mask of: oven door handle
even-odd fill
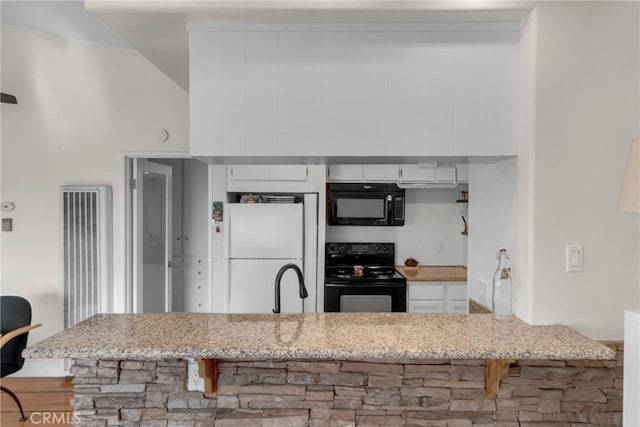
[[[327,287],[352,288],[356,289],[363,288],[380,288],[384,287],[401,288],[406,288],[406,282],[401,282],[397,283],[391,282],[379,282],[357,283],[341,283],[329,282],[324,284]]]

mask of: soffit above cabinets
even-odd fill
[[[110,0],[85,0],[85,7],[184,89],[189,91],[189,39],[186,24],[211,22],[222,23],[287,24],[316,23],[414,23],[437,22],[518,22],[532,10],[534,2],[512,1],[486,2],[434,1],[404,1],[386,0],[365,2],[348,0],[326,2],[311,0],[281,1],[132,1]]]
[[[458,164],[491,164],[516,157],[511,155],[495,155],[493,156],[323,156],[204,156],[196,156],[197,159],[208,164],[231,165],[235,164],[244,165],[260,165],[283,164],[293,165],[298,164],[305,164],[309,165],[318,164],[361,164],[365,165],[386,164],[419,164],[430,163],[449,164],[453,163]]]
[[[518,136],[519,27],[511,23],[430,23],[399,25],[342,25],[338,24],[281,26],[212,24],[191,24],[190,47],[190,153],[194,156],[239,157],[317,157],[322,162],[325,157],[387,157],[416,158],[433,157],[516,156]]]

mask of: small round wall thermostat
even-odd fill
[[[14,210],[15,208],[15,204],[11,202],[2,202],[1,206],[1,210],[5,212],[10,212]]]
[[[169,138],[169,132],[165,129],[161,129],[158,134],[159,138],[160,141],[163,142],[167,141]]]

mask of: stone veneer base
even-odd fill
[[[622,347],[621,343],[609,343],[618,352],[616,360],[519,360],[512,363],[508,377],[503,380],[497,398],[489,399],[484,396],[484,360],[409,360],[384,363],[377,361],[309,361],[287,360],[259,361],[219,361],[218,398],[206,399],[201,392],[186,391],[187,363],[183,360],[75,360],[72,368],[74,387],[73,403],[76,426],[213,426],[218,427],[247,426],[309,426],[313,427],[376,426],[541,426],[622,425]]]

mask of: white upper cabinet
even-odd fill
[[[309,177],[309,169],[315,167],[312,165],[226,165],[227,172],[226,187],[227,191],[232,192],[308,192],[312,190],[312,183]]]
[[[363,165],[363,180],[369,182],[398,182],[398,165],[392,164],[377,164],[375,165]]]
[[[197,156],[452,156],[516,155],[517,145],[519,32],[514,24],[470,24],[454,24],[395,26],[374,25],[360,26],[255,26],[195,24],[190,27],[190,152]]]
[[[364,165],[342,164],[332,164],[327,166],[327,181],[332,182],[398,182],[398,165],[394,164],[378,164]]]
[[[401,165],[399,169],[399,177],[398,182],[401,184],[432,184],[454,186],[457,184],[456,165],[419,165]]]
[[[232,181],[306,181],[308,177],[308,167],[305,165],[231,165],[227,167],[227,180]]]
[[[363,180],[363,165],[341,164],[333,164],[327,166],[327,181],[332,182],[359,182]]]

